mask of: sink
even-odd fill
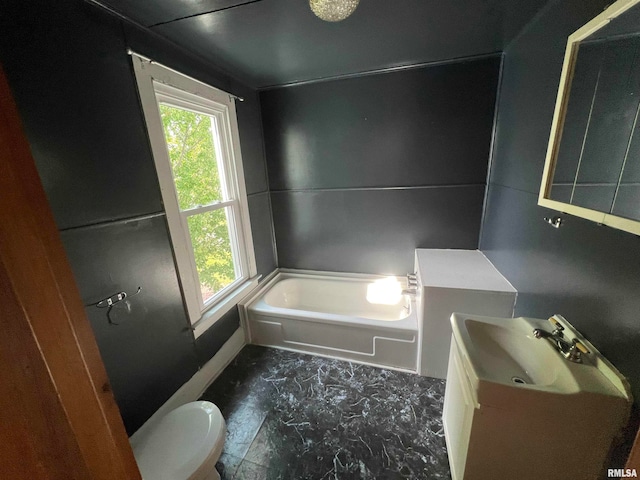
[[[482,397],[485,403],[498,404],[514,401],[525,401],[533,396],[537,402],[544,396],[545,406],[549,408],[548,402],[572,402],[568,395],[582,395],[591,394],[609,397],[630,398],[629,385],[619,372],[578,332],[563,318],[559,316],[565,327],[565,337],[569,341],[575,337],[587,346],[589,353],[582,355],[583,363],[574,363],[567,360],[548,340],[536,338],[533,334],[534,329],[553,330],[553,325],[545,320],[530,318],[499,319],[487,317],[453,314],[451,320],[454,339],[459,351],[464,369],[478,397]]]
[[[465,319],[463,323],[466,350],[475,375],[480,379],[506,384],[513,384],[527,388],[538,386],[567,390],[576,386],[572,380],[565,361],[560,361],[556,351],[548,341],[541,341],[533,336],[532,332],[535,327],[526,322],[511,322],[505,325],[498,325],[494,323],[469,319]]]
[[[589,350],[581,355],[581,363],[571,362],[547,339],[534,337],[534,329],[553,330],[554,326],[548,320],[529,318],[495,318],[453,313],[451,318],[452,338],[443,419],[453,480],[508,478],[533,479],[599,478],[613,440],[628,420],[632,400],[628,383],[612,364],[563,317],[556,315],[552,320],[564,328],[564,338],[570,343],[575,337]]]

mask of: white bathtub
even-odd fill
[[[254,296],[241,306],[244,327],[251,343],[351,360],[369,364],[412,371],[416,371],[417,347],[417,317],[414,297],[395,292],[388,298],[381,298],[375,294],[380,293],[379,282],[385,277],[354,274],[335,274],[320,272],[281,271]]]

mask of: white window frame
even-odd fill
[[[258,284],[257,271],[251,230],[239,139],[235,102],[229,94],[191,78],[139,55],[131,55],[163,200],[186,309],[196,337],[203,333]],[[214,118],[219,135],[214,135],[215,149],[222,167],[221,186],[225,200],[204,206],[198,206],[185,211],[180,211],[166,140],[159,108],[159,102],[170,106],[205,114]],[[231,242],[237,279],[217,293],[205,303],[203,301],[187,219],[191,215],[228,208],[232,213],[229,217],[230,230],[235,231],[236,242],[231,234]]]

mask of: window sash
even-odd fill
[[[225,107],[207,99],[197,97],[174,87],[153,81],[155,95],[158,105],[163,104],[173,107],[212,117],[215,123],[216,134],[212,134],[217,163],[222,172],[220,177],[223,201],[239,198],[239,190],[237,186],[236,174],[232,160],[233,154],[232,146],[228,141],[231,134],[229,126],[228,111]],[[185,95],[190,95],[189,99],[181,98]],[[203,103],[195,103],[199,101]]]
[[[242,234],[242,223],[236,220],[240,213],[240,206],[238,200],[230,200],[225,202],[221,202],[201,207],[197,207],[184,211],[180,212],[183,229],[186,238],[186,242],[189,247],[191,270],[193,277],[194,283],[197,287],[195,290],[200,306],[200,312],[203,313],[234,290],[237,286],[245,281],[249,278],[249,270],[246,256],[241,248]],[[188,225],[188,217],[219,210],[226,208],[230,208],[231,215],[228,216],[228,229],[236,279],[231,283],[217,292],[205,302],[202,296],[199,274],[197,270],[195,252]]]

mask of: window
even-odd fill
[[[217,320],[245,293],[257,283],[255,261],[251,236],[234,101],[230,95],[139,56],[132,55],[140,96],[149,134],[186,307],[197,336]]]

